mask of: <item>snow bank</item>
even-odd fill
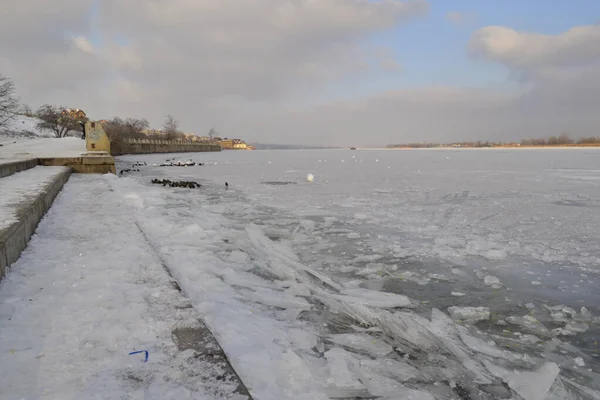
[[[53,206],[39,225],[27,248],[0,285],[0,390],[2,399],[124,399],[170,400],[191,399],[244,399],[248,397],[234,394],[237,385],[230,374],[192,349],[180,351],[173,338],[175,330],[179,328],[201,329],[196,312],[176,288],[154,252],[135,225],[135,220],[122,204],[122,198],[111,191],[99,175],[74,175],[56,199]],[[137,350],[149,351],[148,361],[144,363],[144,354],[128,355]],[[216,355],[215,348],[201,348]],[[197,347],[209,342],[191,344]],[[51,171],[55,167],[42,167]]]
[[[80,138],[68,137],[59,139],[53,138],[41,138],[22,141],[15,143],[6,143],[0,147],[0,162],[5,162],[17,160],[36,158],[41,158],[80,157],[86,150],[86,146],[85,141]]]
[[[8,122],[8,123],[4,128],[0,129],[0,143],[1,143],[10,139],[17,139],[46,138],[51,138],[55,137],[54,132],[46,129],[38,129],[36,125],[41,121],[39,119],[32,117],[27,117],[22,115],[18,115]]]

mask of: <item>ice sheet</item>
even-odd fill
[[[593,331],[596,298],[594,294],[600,250],[595,237],[600,218],[589,211],[598,206],[599,189],[583,179],[599,171],[597,149],[588,153],[575,150],[562,152],[457,152],[450,161],[438,152],[377,153],[378,164],[370,152],[356,153],[363,163],[339,163],[341,152],[259,152],[200,154],[192,157],[207,164],[192,173],[205,183],[201,191],[162,190],[145,185],[150,176],[177,177],[181,172],[151,167],[114,183],[116,192],[135,193],[138,199],[130,198],[140,222],[172,268],[196,307],[214,328],[243,378],[250,382],[256,396],[272,399],[298,398],[308,392],[326,394],[331,371],[323,353],[340,347],[324,338],[340,334],[372,334],[393,346],[395,352],[375,358],[376,363],[399,357],[421,374],[411,388],[433,393],[434,382],[451,382],[480,399],[482,388],[506,395],[501,379],[487,371],[484,361],[505,369],[533,369],[546,357],[559,360],[573,359],[578,347],[566,348],[563,338],[551,339],[550,316],[541,302],[591,309],[592,319],[576,320],[566,311],[562,328],[570,321],[587,323]],[[449,306],[490,308],[490,322],[461,330],[443,311]],[[360,376],[361,357],[367,357],[368,351],[342,346],[358,364],[351,362],[350,377]],[[408,304],[404,298],[376,303],[389,294],[407,297],[415,312],[394,308],[398,304]],[[378,370],[372,382],[406,381]],[[287,376],[294,370],[311,372],[311,377],[293,381]],[[143,159],[157,164],[172,156],[155,155]],[[191,222],[200,225],[201,230],[177,233]],[[436,386],[441,393],[455,393],[447,383]],[[142,158],[133,156],[121,159],[123,166]],[[263,185],[267,181],[295,182],[289,185]],[[295,307],[297,297],[305,299],[310,306]],[[295,353],[293,366],[286,358],[288,348]],[[500,325],[513,315],[517,324]],[[312,183],[305,182],[307,172],[316,175]],[[523,317],[527,312],[540,323]],[[258,294],[269,293],[268,302]]]

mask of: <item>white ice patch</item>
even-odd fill
[[[484,279],[484,283],[489,286],[491,286],[494,288],[499,288],[502,284],[500,280],[495,276],[491,275],[487,275]]]
[[[576,357],[574,360],[574,362],[577,366],[582,367],[586,366],[585,365],[585,363],[582,357]]]

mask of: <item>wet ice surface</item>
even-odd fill
[[[144,227],[163,247],[185,289],[218,337],[256,399],[309,398],[453,398],[522,398],[527,399],[600,398],[599,356],[600,294],[598,275],[600,268],[600,151],[587,149],[546,149],[542,150],[407,151],[266,151],[181,155],[180,159],[204,162],[205,166],[179,169],[146,167],[140,172],[114,183],[140,211]],[[147,182],[154,176],[198,181],[204,185],[200,191],[147,188]],[[125,169],[137,160],[161,163],[168,155],[125,157],[118,161]],[[308,173],[314,174],[314,182],[305,181]]]

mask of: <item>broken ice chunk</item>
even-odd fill
[[[525,334],[520,336],[520,341],[527,344],[534,344],[539,342],[540,340],[537,336],[530,334]]]
[[[537,335],[546,336],[550,336],[551,334],[549,330],[536,318],[530,315],[521,316],[511,316],[505,319],[506,321],[512,324],[521,326],[526,329],[530,332]]]
[[[588,330],[589,329],[589,325],[585,323],[573,321],[569,321],[571,322],[567,323],[564,329],[571,332],[576,333],[582,333]]]
[[[324,354],[330,374],[328,381],[331,389],[327,391],[331,398],[334,393],[352,393],[355,398],[357,393],[362,392],[368,393],[365,386],[359,381],[357,375],[352,371],[358,369],[358,359],[348,352],[340,348],[333,348]]]
[[[489,286],[491,286],[494,288],[500,288],[501,286],[502,285],[500,279],[495,276],[491,275],[487,275],[484,279],[484,283]]]
[[[352,303],[357,303],[374,307],[408,307],[406,308],[414,307],[409,298],[403,295],[359,288],[355,289],[350,289],[342,290],[341,293],[346,296],[336,295],[335,297],[339,300]]]
[[[581,318],[584,320],[590,320],[592,319],[592,315],[589,310],[585,307],[581,307]]]
[[[462,307],[454,306],[448,308],[448,312],[453,319],[463,321],[469,323],[474,323],[479,321],[488,320],[490,316],[490,312],[489,308],[485,307]]]
[[[423,373],[409,365],[401,362],[390,359],[378,359],[374,360],[360,360],[360,370],[373,374],[385,376],[396,380],[400,382],[404,382],[422,376]]]
[[[404,389],[397,391],[393,394],[383,397],[379,398],[379,400],[435,400],[435,397],[431,394],[420,390],[405,388]]]
[[[544,400],[549,392],[554,382],[559,374],[560,370],[557,364],[553,362],[549,362],[545,363],[535,371],[515,371],[511,372],[502,368],[492,364],[484,360],[484,364],[489,371],[495,375],[501,378],[518,394],[525,400]]]
[[[372,356],[378,357],[382,357],[393,351],[393,347],[386,343],[367,334],[355,334],[349,333],[347,334],[336,334],[328,336],[327,338],[330,342],[348,348],[356,350],[360,352],[364,352]]]

